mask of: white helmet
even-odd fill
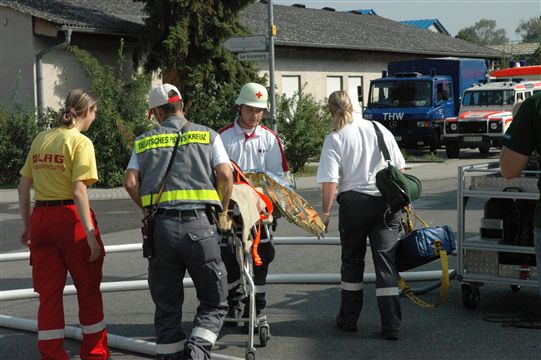
[[[241,89],[240,93],[237,99],[236,98],[235,104],[240,105],[244,104],[250,106],[258,108],[267,108],[268,95],[267,89],[262,85],[255,83],[246,83]]]

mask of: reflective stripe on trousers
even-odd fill
[[[341,288],[342,290],[351,291],[359,291],[363,289],[363,284],[362,282],[358,283],[352,283],[341,281]]]
[[[64,339],[65,335],[65,332],[63,327],[62,329],[44,330],[42,330],[38,331],[38,341],[43,340]]]

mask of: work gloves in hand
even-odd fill
[[[220,230],[224,232],[227,231],[231,230],[232,224],[232,220],[227,211],[228,210],[218,213],[218,226]]]

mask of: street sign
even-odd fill
[[[229,51],[235,53],[246,52],[263,51],[267,51],[267,39],[266,35],[252,35],[254,36],[234,37],[229,39],[224,42],[224,47]]]
[[[248,52],[246,53],[239,53],[237,56],[240,61],[259,61],[266,60],[270,57],[268,52]]]

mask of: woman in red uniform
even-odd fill
[[[39,295],[38,326],[38,348],[42,359],[64,360],[70,358],[63,347],[64,333],[63,291],[68,270],[76,287],[79,307],[79,320],[83,335],[80,353],[81,359],[109,359],[107,336],[103,320],[103,307],[101,293],[99,289],[102,277],[102,267],[105,254],[93,212],[89,206],[87,187],[98,180],[93,142],[81,133],[88,130],[96,116],[97,102],[93,95],[81,89],[75,89],[68,94],[64,108],[59,116],[57,127],[39,133],[33,141],[24,166],[20,172],[19,197],[20,210],[23,222],[23,228],[20,238],[21,242],[30,248],[34,289]],[[30,208],[30,190],[33,185],[35,193],[35,205],[31,214]]]

